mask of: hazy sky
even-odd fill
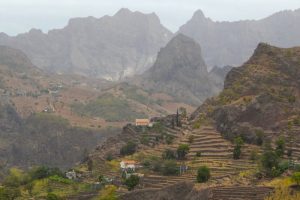
[[[19,33],[26,32],[32,28],[42,29],[45,33],[50,29],[63,27],[68,23],[69,18],[90,16],[99,17],[107,14],[112,15],[124,6],[134,11],[138,10],[146,13],[155,12],[160,18],[162,23],[168,28],[173,31],[177,31],[178,27],[190,19],[194,12],[199,9],[203,10],[204,14],[214,20],[222,21],[227,20],[231,21],[243,19],[257,19],[265,17],[275,12],[286,9],[296,9],[300,8],[300,0],[0,0],[0,31],[12,35]]]

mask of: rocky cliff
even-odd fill
[[[159,53],[156,61],[152,68],[150,68],[136,83],[147,90],[166,93],[174,97],[180,101],[198,105],[206,99],[216,93],[218,89],[214,87],[214,86],[210,80],[206,65],[202,58],[200,45],[192,39],[182,34],[179,34],[172,39]]]
[[[128,76],[141,73],[148,69],[154,63],[158,50],[167,43],[173,34],[160,24],[159,18],[154,14],[145,14],[138,12],[132,12],[127,9],[122,9],[113,16],[105,16],[99,19],[92,17],[71,19],[66,27],[50,31],[46,34],[39,30],[33,29],[27,33],[21,34],[15,37],[11,37],[4,34],[0,34],[0,44],[10,46],[21,50],[27,54],[35,65],[46,70],[63,73],[74,73],[94,77],[99,77],[111,80],[118,80]]]

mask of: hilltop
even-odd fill
[[[294,143],[300,139],[296,133],[299,129],[300,109],[300,98],[299,94],[300,82],[300,47],[286,49],[274,47],[267,44],[261,43],[257,48],[251,58],[242,66],[231,70],[226,77],[224,91],[218,96],[208,100],[193,114],[192,119],[197,120],[200,116],[212,119],[218,130],[226,137],[231,139],[239,134],[250,143],[255,143],[258,137],[257,132],[263,132],[265,137],[274,139],[282,135],[286,138],[291,137]]]

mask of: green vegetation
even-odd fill
[[[30,198],[39,199],[66,199],[64,198],[71,195],[75,195],[81,192],[87,192],[91,191],[90,185],[83,183],[73,181],[65,178],[63,173],[59,169],[55,168],[43,167],[36,167],[27,172],[24,172],[16,168],[12,168],[0,187],[0,199],[6,200],[21,199],[32,199]]]
[[[182,160],[186,158],[186,156],[189,152],[190,148],[189,145],[185,144],[180,144],[177,149],[177,155],[178,159]]]
[[[277,156],[282,157],[284,155],[285,147],[285,142],[284,138],[279,138],[276,142],[276,147],[275,151],[277,155]]]
[[[176,159],[176,154],[173,150],[169,149],[167,149],[163,152],[162,157],[164,160],[169,160]]]
[[[234,145],[233,156],[233,158],[236,159],[240,159],[241,153],[241,149],[244,143],[243,139],[241,137],[237,137],[236,139],[235,137],[234,143],[235,147]]]
[[[263,170],[268,177],[276,177],[280,175],[281,173],[280,169],[279,168],[279,158],[277,154],[273,151],[269,150],[265,152],[264,152],[261,159],[261,164],[263,168]]]
[[[166,160],[165,162],[164,160],[162,171],[163,175],[167,176],[174,175],[178,175],[179,173],[179,169],[177,164],[176,161],[172,160]]]
[[[264,139],[264,132],[260,130],[257,130],[256,133],[256,144],[260,146],[263,145]]]
[[[117,189],[116,186],[111,185],[107,185],[106,187],[105,185],[105,188],[101,190],[100,194],[100,198],[99,196],[98,200],[117,200],[118,198],[116,193]]]
[[[128,143],[120,149],[120,153],[122,156],[131,155],[135,153],[137,148],[137,144],[131,141],[128,141],[130,142],[126,142]]]
[[[140,179],[139,177],[135,175],[132,175],[124,181],[124,183],[127,187],[129,191],[133,190],[139,183]]]
[[[76,103],[72,104],[72,108],[76,113],[80,115],[84,115],[94,117],[100,117],[105,119],[108,121],[132,121],[136,119],[137,118],[147,118],[147,116],[143,113],[141,113],[137,112],[130,108],[130,106],[127,100],[122,98],[116,97],[112,95],[108,94],[107,94],[97,98],[97,99],[86,104],[78,103]]]
[[[201,157],[202,154],[199,150],[196,154],[196,157]]]
[[[210,173],[210,169],[206,166],[202,166],[198,169],[197,174],[197,180],[199,183],[203,183],[208,181],[209,180],[211,176]]]
[[[297,172],[293,173],[293,174],[291,178],[292,178],[292,182],[293,181],[298,185],[296,186],[300,186],[300,172]]]

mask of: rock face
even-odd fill
[[[224,86],[224,81],[228,73],[233,67],[230,66],[226,66],[222,68],[218,67],[214,67],[209,73],[209,77],[210,79],[213,83],[218,89],[222,90]]]
[[[141,86],[146,89],[157,92],[163,92],[173,96],[180,101],[192,104],[199,104],[205,100],[208,97],[214,94],[215,89],[210,80],[206,65],[201,55],[201,48],[199,44],[192,39],[182,34],[179,34],[170,41],[165,48],[162,48],[153,67],[148,70],[142,77],[138,83]]]
[[[132,12],[127,9],[122,9],[113,16],[105,16],[99,19],[91,17],[71,19],[66,27],[62,29],[53,30],[45,34],[38,30],[33,29],[29,32],[15,37],[10,37],[4,34],[0,34],[0,44],[10,46],[21,50],[27,54],[35,65],[46,70],[63,73],[74,73],[88,76],[104,78],[110,80],[118,80],[128,76],[141,73],[148,69],[154,63],[158,50],[168,42],[173,34],[161,25],[158,17],[154,14],[143,14],[139,12]]]
[[[282,47],[291,47],[300,45],[300,28],[299,24],[300,18],[300,9],[295,11],[283,11],[261,20],[251,20],[232,22],[215,22],[204,16],[203,12],[199,10],[194,14],[193,18],[180,28],[179,33],[182,33],[194,39],[201,44],[203,51],[203,56],[209,68],[216,65],[221,66],[229,65],[234,66],[239,66],[249,58],[258,44],[263,42]]]
[[[263,43],[258,46],[250,60],[240,67],[232,69],[227,75],[223,92],[217,97],[206,101],[194,114],[192,118],[196,119],[207,112],[206,117],[214,120],[219,131],[225,136],[231,139],[238,135],[242,135],[245,140],[251,143],[256,143],[258,138],[258,133],[265,133],[265,137],[275,138],[273,134],[283,134],[287,137],[288,135],[295,138],[296,141],[300,139],[298,134],[292,135],[299,130],[300,120],[300,47],[285,49],[274,47]]]

